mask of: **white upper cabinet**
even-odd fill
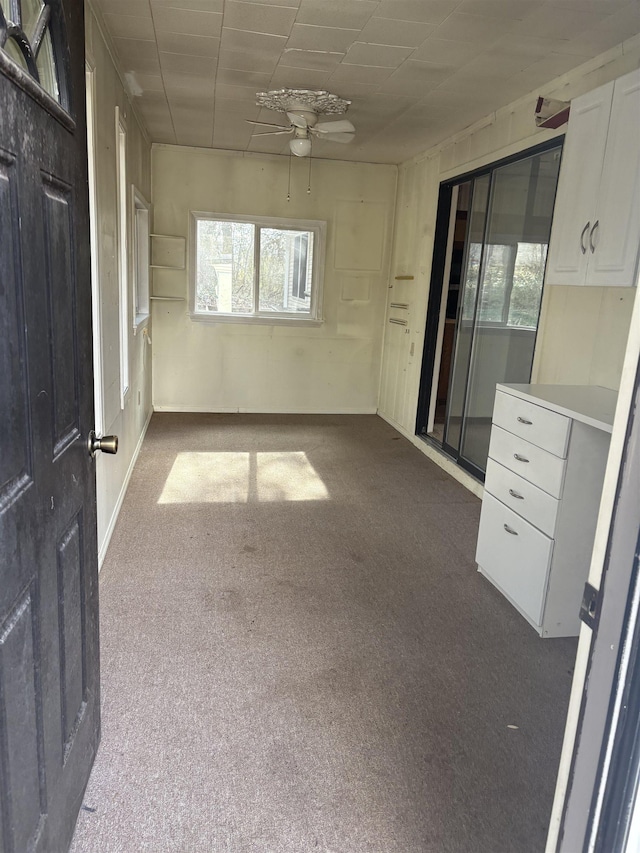
[[[615,286],[634,285],[640,239],[640,69],[576,99],[572,103],[561,167],[551,235],[546,280],[548,284]]]

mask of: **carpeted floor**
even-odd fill
[[[102,741],[75,834],[72,853],[196,852],[243,853],[538,853],[544,849],[576,647],[574,640],[542,640],[476,569],[473,556],[481,503],[376,416],[157,415],[153,417],[101,574]]]

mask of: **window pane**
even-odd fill
[[[313,252],[313,232],[264,228],[260,228],[260,259],[259,310],[283,313],[310,313]]]
[[[253,312],[254,252],[254,224],[208,220],[197,220],[196,312],[208,312],[248,314]]]
[[[55,100],[59,102],[60,98],[52,45],[50,33],[49,29],[47,28],[41,44],[37,59],[37,67],[41,85]]]

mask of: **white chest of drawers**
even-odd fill
[[[479,571],[497,587],[543,637],[575,636],[580,631],[578,614],[584,585],[588,574],[617,394],[605,388],[581,386],[497,385],[483,503],[476,554]]]

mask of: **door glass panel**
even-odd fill
[[[37,65],[41,86],[57,101],[59,101],[59,91],[50,32],[48,27],[41,44],[37,59]]]
[[[486,175],[473,181],[473,194],[467,238],[466,260],[464,264],[462,305],[459,310],[453,371],[448,398],[448,407],[444,442],[455,450],[459,448],[467,378],[473,333],[477,289],[481,264],[490,176]]]
[[[479,277],[478,311],[474,330],[460,456],[484,472],[486,467],[496,382],[525,383],[529,381],[534,349],[559,162],[558,152],[554,149],[495,170],[487,226],[486,247]]]
[[[26,61],[22,52],[16,43],[12,38],[8,38],[3,48],[13,61],[21,67],[25,72],[29,73]]]
[[[35,26],[41,11],[44,7],[44,3],[39,0],[21,0],[21,28],[31,43],[33,38]]]
[[[27,55],[27,59],[13,38],[8,38],[2,49],[26,72],[38,81],[43,90],[61,104],[60,89],[51,32],[48,23],[44,32],[38,42],[34,42],[38,22],[45,7],[51,12],[50,2],[41,0],[15,0],[10,4],[0,0],[0,7],[6,19],[11,21],[17,29],[17,36]]]

